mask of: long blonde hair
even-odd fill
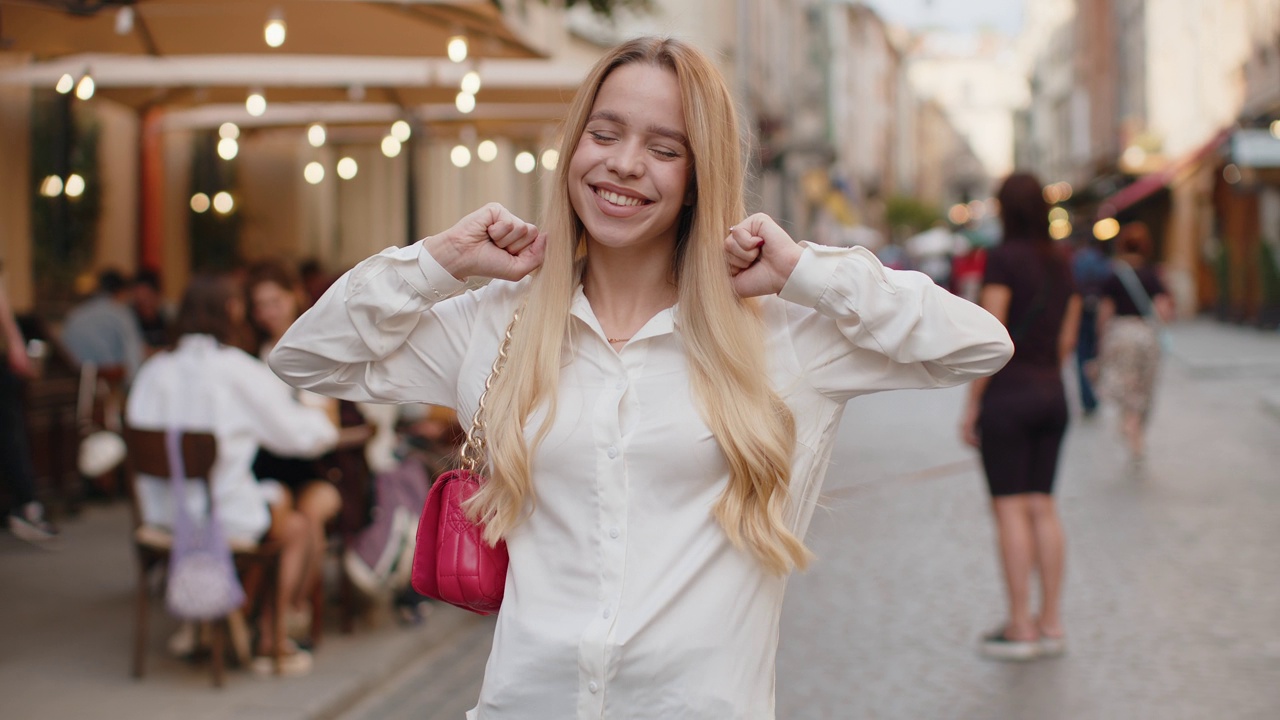
[[[810,554],[786,525],[790,465],[795,447],[794,417],[769,384],[762,323],[755,304],[737,297],[728,275],[722,242],[730,226],[745,217],[743,168],[736,115],[730,94],[720,73],[706,57],[684,42],[661,38],[638,38],[618,46],[595,65],[573,100],[563,128],[558,169],[543,225],[549,237],[544,262],[531,282],[523,316],[514,329],[508,364],[490,393],[486,408],[492,476],[467,506],[471,515],[486,525],[485,539],[492,544],[521,521],[526,504],[532,505],[531,453],[524,427],[538,404],[547,402],[548,412],[532,443],[541,443],[555,418],[557,389],[572,297],[580,281],[586,241],[585,229],[572,207],[566,174],[600,87],[613,70],[629,63],[646,63],[674,72],[679,85],[693,162],[693,202],[680,214],[674,268],[678,288],[677,323],[681,329],[695,398],[730,467],[730,480],[713,511],[732,543],[753,553],[766,568],[780,574],[807,564]]]

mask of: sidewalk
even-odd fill
[[[223,689],[213,688],[209,665],[169,659],[163,646],[177,623],[163,614],[159,597],[153,604],[147,674],[140,682],[130,676],[136,567],[128,539],[130,522],[127,504],[93,506],[62,524],[62,536],[50,550],[40,549],[0,532],[0,638],[0,694],[4,717],[36,720],[81,718],[135,720],[183,717],[192,720],[267,718],[283,720],[333,718],[380,688],[387,678],[436,649],[456,645],[456,637],[484,620],[449,607],[437,607],[423,626],[403,628],[384,612],[376,628],[362,618],[352,635],[342,635],[331,618],[311,675],[298,678],[259,677],[244,669],[230,669]]]
[[[1275,378],[1274,387],[1262,389],[1259,399],[1265,409],[1280,418],[1280,332],[1233,325],[1207,319],[1197,319],[1169,325],[1173,342],[1170,354],[1173,361],[1184,367],[1191,376],[1201,379]]]

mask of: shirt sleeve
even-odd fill
[[[788,323],[797,360],[813,388],[825,395],[842,401],[866,392],[905,388],[926,388],[956,385],[998,371],[1011,357],[1014,347],[1004,326],[986,310],[941,288],[921,272],[888,270],[865,248],[838,249],[807,245],[802,257],[779,295],[790,302]]]
[[[295,387],[338,398],[360,402],[423,402],[453,407],[456,403],[457,380],[470,340],[480,304],[477,291],[455,296],[465,285],[447,272],[419,243],[403,248],[390,248],[366,260],[341,277],[281,338],[267,360],[277,375]]]
[[[338,431],[326,411],[322,408],[307,405],[293,397],[289,388],[281,383],[261,361],[244,354],[244,364],[234,374],[233,386],[237,405],[245,410],[242,416],[252,423],[254,437],[261,446],[278,455],[293,457],[316,457],[333,448],[338,441]]]

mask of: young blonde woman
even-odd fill
[[[347,273],[282,339],[270,358],[275,371],[299,387],[352,399],[451,405],[470,418],[512,316],[519,308],[508,361],[486,403],[491,471],[472,508],[491,540],[505,538],[511,559],[504,600],[479,702],[468,718],[773,718],[774,657],[787,574],[810,561],[803,541],[845,402],[856,395],[884,389],[954,385],[998,370],[1013,351],[1007,332],[989,313],[940,289],[922,274],[886,271],[870,252],[798,245],[768,216],[744,212],[742,156],[732,98],[710,60],[680,41],[642,37],[611,50],[591,71],[570,108],[544,232],[492,203],[411,247],[388,249]],[[467,277],[493,278],[486,288],[458,295]]]

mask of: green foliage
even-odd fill
[[[233,269],[239,263],[239,207],[229,214],[223,215],[211,209],[202,213],[190,211],[190,250],[192,271],[223,272]],[[212,198],[220,191],[232,192],[235,186],[237,164],[235,160],[225,161],[217,154],[218,132],[213,130],[198,134],[194,142],[190,194],[203,193]]]
[[[909,196],[892,196],[886,202],[885,212],[887,225],[896,231],[900,228],[904,228],[911,233],[918,233],[931,227],[941,219],[941,212],[935,207]]]
[[[75,301],[75,279],[90,268],[93,260],[102,195],[98,158],[99,126],[91,114],[79,112],[70,97],[42,90],[33,95],[31,119],[31,153],[30,172],[33,261],[33,271],[37,304],[47,308],[67,307]],[[55,174],[64,181],[72,174],[77,174],[85,180],[85,191],[78,197],[72,198],[63,193],[51,198],[41,194],[40,189],[45,178]]]

